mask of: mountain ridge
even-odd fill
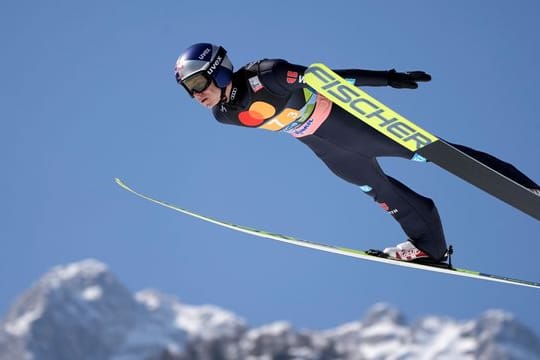
[[[17,299],[0,323],[0,360],[42,360],[103,359],[124,360],[147,359],[157,360],[214,359],[408,359],[540,359],[540,338],[532,331],[518,322],[512,315],[500,310],[488,310],[475,319],[460,321],[442,316],[426,316],[409,325],[401,312],[389,304],[379,303],[369,309],[363,319],[349,322],[330,329],[321,330],[297,329],[288,321],[277,321],[251,328],[245,319],[216,305],[191,305],[183,303],[173,296],[149,289],[131,293],[114,275],[103,262],[93,259],[87,259],[79,262],[55,267],[44,275]]]

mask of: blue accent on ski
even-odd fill
[[[413,157],[412,156],[411,160],[421,162],[427,162],[427,159],[420,155],[416,153],[415,153]]]

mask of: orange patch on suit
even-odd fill
[[[261,125],[265,120],[271,117],[275,114],[275,108],[271,105],[265,102],[259,101],[253,103],[247,111],[240,112],[238,116],[240,121],[243,125],[254,127]]]

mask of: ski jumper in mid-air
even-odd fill
[[[415,154],[354,117],[308,87],[302,79],[306,66],[293,64],[281,59],[263,59],[246,65],[235,72],[224,48],[220,46],[206,43],[200,43],[188,47],[178,59],[175,69],[176,79],[194,99],[204,106],[211,109],[215,118],[222,123],[289,133],[310,148],[326,165],[337,176],[357,186],[397,220],[408,237],[407,241],[383,250],[390,258],[409,261],[445,261],[448,252],[442,225],[436,206],[432,200],[417,193],[399,181],[384,173],[377,161],[378,157],[398,157],[412,159]],[[333,71],[352,82],[357,86],[385,86],[414,89],[418,87],[418,82],[430,82],[431,76],[422,71],[404,72],[351,69]],[[460,150],[534,192],[540,195],[540,186],[513,166],[490,155],[461,145],[451,144]]]

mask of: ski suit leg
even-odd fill
[[[511,164],[503,161],[487,153],[483,152],[461,145],[448,142],[448,143],[470,156],[509,178],[523,186],[532,189],[538,189],[540,186]]]
[[[359,186],[365,193],[373,198],[379,205],[396,219],[404,231],[418,248],[429,254],[434,259],[439,260],[445,255],[447,248],[439,215],[433,201],[418,194],[400,182],[384,173],[377,162],[376,158],[341,148],[326,140],[316,136],[308,136],[299,139],[314,151],[321,160],[327,165],[329,169],[342,179]]]

